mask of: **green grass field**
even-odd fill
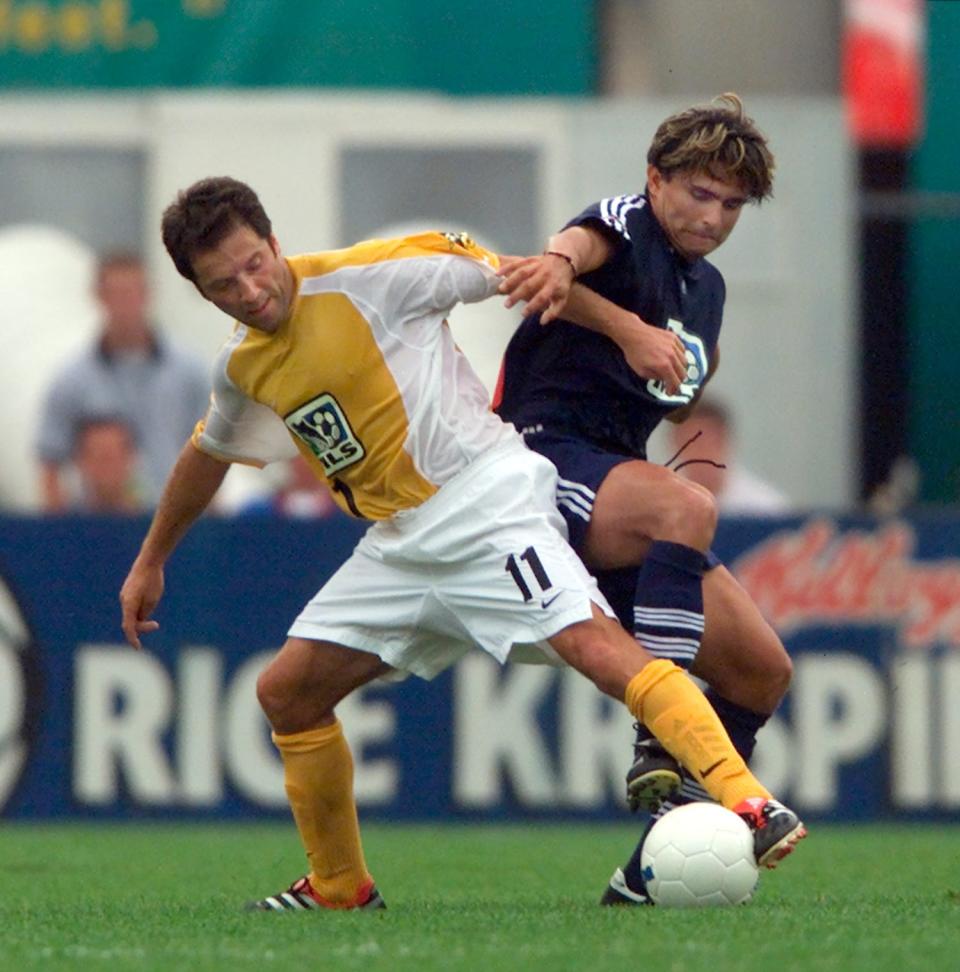
[[[609,873],[629,849],[634,831],[626,826],[366,826],[367,860],[390,907],[379,913],[247,914],[237,908],[244,900],[280,889],[303,870],[293,826],[115,826],[35,826],[7,824],[0,831],[0,970],[55,969],[156,970],[307,969],[521,972],[528,970],[648,970],[652,972],[745,970],[931,970],[960,968],[960,827],[819,827],[777,871],[765,873],[753,902],[741,908],[687,912],[652,909],[602,909],[595,904]]]

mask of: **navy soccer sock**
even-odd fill
[[[622,869],[625,881],[629,889],[637,894],[646,894],[646,884],[642,873],[641,858],[643,845],[647,836],[655,823],[665,811],[657,811],[648,822],[628,862]]]
[[[654,541],[637,572],[633,612],[633,634],[646,649],[659,658],[667,658],[689,671],[700,645],[704,625],[702,579],[708,563],[705,555],[691,547],[667,541]]]
[[[669,659],[686,671],[690,670],[699,649],[704,626],[702,579],[708,559],[694,548],[667,541],[655,541],[636,572],[632,608],[632,631],[638,642],[656,657]],[[654,738],[646,727],[637,723],[637,743]]]
[[[712,688],[708,688],[706,695],[712,706],[717,713],[735,748],[748,764],[755,750],[757,734],[769,719],[769,715],[745,708],[722,697]]]

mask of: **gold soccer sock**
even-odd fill
[[[373,883],[364,861],[353,789],[353,759],[340,722],[336,721],[332,726],[286,735],[273,734],[273,741],[281,752],[285,773],[285,788],[310,865],[310,882],[317,894],[333,907],[348,907],[362,903]]]
[[[733,746],[717,715],[700,689],[670,660],[656,659],[645,666],[628,684],[625,699],[628,709],[650,729],[667,750],[691,772],[713,798],[729,810],[748,797],[770,797],[769,792],[757,781]]]

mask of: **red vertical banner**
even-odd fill
[[[854,141],[863,148],[904,148],[916,143],[922,131],[925,42],[925,13],[923,0],[845,0],[842,79],[849,127]]]

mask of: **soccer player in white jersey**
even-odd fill
[[[178,270],[236,324],[216,362],[211,409],[182,451],[138,555],[121,590],[122,627],[133,647],[158,626],[150,617],[163,592],[163,563],[217,490],[231,461],[265,463],[300,453],[330,485],[344,511],[375,521],[350,557],[294,620],[283,647],[258,679],[258,696],[283,759],[286,789],[310,870],[287,889],[252,904],[262,910],[384,907],[362,853],[352,785],[352,756],[334,711],[338,702],[365,683],[396,670],[430,678],[475,645],[497,658],[543,659],[570,664],[624,704],[685,764],[703,771],[698,777],[716,800],[754,820],[756,806],[774,803],[796,828],[797,816],[778,804],[746,768],[703,695],[670,660],[655,659],[620,627],[592,579],[565,541],[554,502],[555,470],[488,409],[487,394],[452,340],[444,317],[458,301],[478,301],[498,293],[497,258],[461,235],[434,233],[285,258],[256,194],[230,177],[202,180],[179,194],[163,216],[163,240]]]

